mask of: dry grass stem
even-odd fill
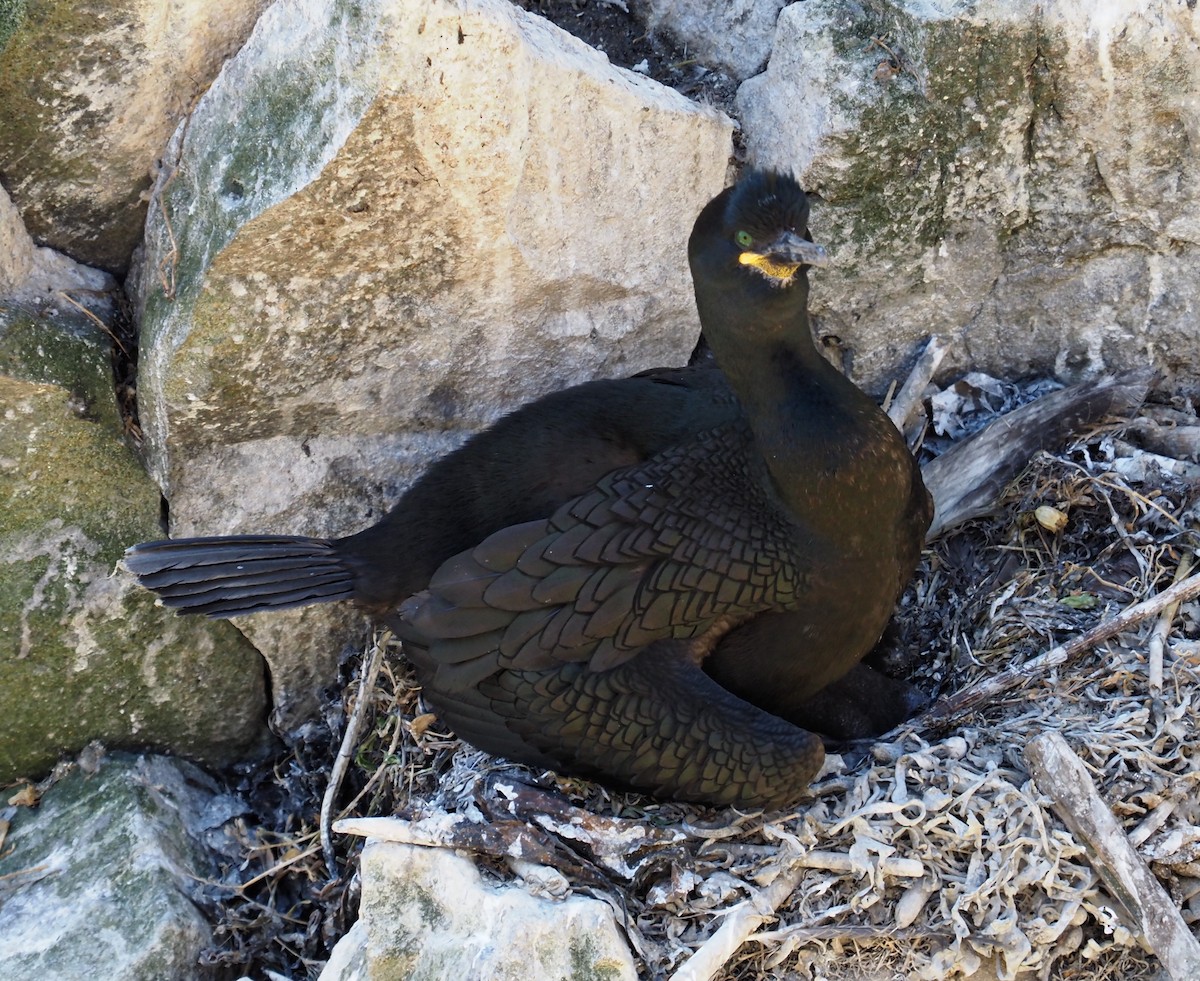
[[[368,706],[371,702],[386,643],[384,639],[377,638],[371,649],[367,663],[364,667],[353,709],[349,717],[338,752],[333,763],[327,788],[323,796],[320,814],[320,834],[323,853],[330,878],[337,879],[338,875],[337,862],[330,832],[334,807],[344,777],[358,742],[360,729]]]

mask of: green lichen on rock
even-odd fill
[[[119,441],[120,426],[108,362],[108,345],[98,330],[77,321],[40,319],[10,308],[0,308],[0,404],[6,409],[0,424],[0,479],[12,486],[11,501],[0,532],[10,537],[21,532],[36,532],[50,519],[114,543],[98,559],[115,562],[119,555],[115,541],[146,529],[147,517],[157,513],[157,495],[129,449]]]
[[[152,597],[113,571],[125,547],[158,536],[159,494],[123,441],[109,377],[107,348],[85,327],[41,320],[8,309],[0,316],[0,494],[8,502],[0,522],[0,719],[0,782],[44,772],[62,753],[73,752],[96,737],[116,745],[155,746],[217,762],[251,750],[264,736],[265,691],[261,660],[230,625],[180,620],[156,605]]]
[[[514,981],[531,976],[560,978],[564,981],[613,981],[634,977],[632,959],[607,907],[593,899],[572,896],[561,903],[535,897],[519,885],[486,883],[471,860],[442,850],[368,840],[361,857],[363,892],[360,913],[367,940],[368,974],[379,981],[426,981],[471,975]]]
[[[436,955],[432,959],[425,947],[426,938],[445,923],[447,917],[437,899],[417,880],[394,880],[393,887],[372,912],[378,921],[389,923],[385,938],[375,937],[376,944],[371,956],[372,976],[384,979],[423,979],[452,975],[439,973]],[[455,958],[450,956],[448,968],[454,966]],[[417,911],[417,916],[410,915],[410,911]]]
[[[97,326],[78,317],[60,316],[50,319],[40,319],[16,307],[0,305],[0,375],[11,379],[53,385],[71,393],[69,409],[80,417],[111,427],[116,427],[118,417],[108,361],[110,342]]]
[[[124,0],[0,0],[0,170],[4,171],[6,187],[22,211],[27,228],[36,241],[46,243],[82,261],[111,270],[123,270],[138,239],[145,209],[139,195],[149,186],[145,160],[129,164],[128,183],[119,184],[107,158],[112,133],[117,126],[117,114],[99,93],[124,87],[128,67],[141,48],[137,30],[113,30],[113,26],[136,23],[135,4]],[[95,185],[96,194],[78,194],[76,188]]]
[[[151,263],[162,275],[149,278],[141,289],[142,314],[143,388],[157,394],[143,405],[155,473],[168,483],[160,457],[166,422],[158,413],[188,415],[207,395],[210,384],[227,385],[244,397],[246,412],[225,404],[222,428],[232,413],[246,426],[245,439],[258,434],[253,408],[263,379],[216,377],[209,369],[215,349],[245,343],[250,350],[263,350],[263,372],[271,373],[279,360],[252,321],[256,284],[239,295],[214,282],[211,270],[227,249],[246,239],[265,280],[270,278],[272,252],[287,245],[269,238],[273,209],[316,179],[376,91],[367,63],[373,22],[362,4],[337,3],[328,10],[332,23],[343,22],[343,44],[327,44],[327,26],[293,36],[287,71],[265,72],[252,56],[230,64],[223,84],[213,88],[190,120],[184,145],[172,147],[171,178],[153,199],[146,230]],[[302,268],[315,280],[308,257],[289,267],[283,286]],[[311,381],[301,373],[294,381],[301,388]],[[269,232],[257,237],[252,230],[262,224]]]
[[[19,29],[24,18],[26,5],[26,0],[0,0],[0,55],[2,55],[9,40]]]
[[[408,200],[399,200],[388,175],[416,152],[406,106],[382,99],[366,113],[343,147],[350,158],[373,163],[358,163],[351,188],[333,162],[289,200],[252,216],[228,241],[210,239],[191,247],[192,258],[180,262],[178,306],[167,310],[160,295],[147,305],[150,343],[164,343],[191,313],[161,386],[176,441],[193,446],[226,442],[225,418],[237,417],[243,440],[320,431],[339,410],[333,392],[324,404],[313,401],[313,393],[332,380],[374,371],[379,348],[375,334],[380,300],[405,307],[401,323],[416,335],[430,327],[418,301],[404,299],[435,294],[461,272],[451,268],[451,257],[462,253],[449,214],[441,225],[430,218],[446,205],[432,189],[413,189]],[[345,419],[340,432],[349,436],[374,420],[363,412]],[[350,242],[329,232],[345,225],[350,214],[357,233]],[[344,251],[351,246],[361,255],[361,268],[347,272]],[[390,134],[387,147],[364,147],[382,129]],[[254,372],[221,371],[220,365],[255,363]],[[406,224],[420,222],[425,231],[420,236],[407,233]],[[213,203],[202,198],[189,209],[200,214]],[[369,209],[354,211],[358,194],[371,203]],[[196,265],[197,254],[208,258],[207,265]],[[281,308],[293,313],[280,318]]]
[[[568,947],[571,969],[568,981],[619,981],[624,975],[623,965],[602,952],[593,936],[585,934],[568,938]]]
[[[836,150],[814,169],[809,180],[831,204],[844,226],[831,237],[884,249],[889,241],[932,246],[943,240],[949,225],[971,210],[1010,212],[1001,198],[1007,189],[997,186],[1010,172],[1005,161],[1012,153],[1013,131],[997,124],[1037,110],[1047,92],[1033,89],[1030,67],[1044,39],[1029,23],[976,25],[967,19],[924,21],[893,3],[873,2],[855,8],[855,15],[840,20],[833,46],[866,83],[849,94],[837,93],[844,114],[859,121],[856,127],[835,137]],[[997,106],[1009,107],[1001,117],[994,112]]]
[[[297,49],[312,41],[311,49],[296,52],[286,71],[260,71],[253,58],[245,58],[244,74],[211,91],[189,122],[187,137],[169,179],[151,212],[147,236],[175,286],[170,297],[156,284],[148,284],[142,346],[148,349],[159,343],[161,327],[173,310],[187,314],[204,284],[203,273],[245,223],[291,195],[318,171],[366,103],[354,84],[370,31],[369,24],[360,36],[348,34],[354,54],[319,45],[320,31],[310,39],[294,38]],[[330,20],[350,20],[356,3],[336,3],[330,8]]]

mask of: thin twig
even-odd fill
[[[396,718],[390,745],[383,755],[381,764],[375,769],[361,790],[339,813],[339,818],[343,818],[351,814],[358,804],[380,781],[394,757],[400,741],[403,736],[404,724],[402,719]],[[402,762],[404,757],[403,750],[401,756]]]
[[[889,414],[889,419],[891,407],[898,387],[897,379],[892,379],[887,390],[884,397],[880,403],[880,407],[885,414]]]
[[[19,869],[11,872],[0,874],[0,881],[4,881],[32,875],[50,870],[50,866],[47,862],[38,865]]]
[[[280,871],[316,854],[319,850],[314,846],[285,859],[279,861],[269,868],[261,872],[242,883],[237,888],[239,892],[246,890],[264,879],[270,878]]]
[[[1165,645],[1173,622],[1179,610],[1179,602],[1173,602],[1165,608],[1151,633],[1148,645],[1148,683],[1150,691],[1155,694],[1161,692],[1163,680],[1163,657]],[[1184,552],[1176,569],[1173,585],[1184,579],[1191,571],[1193,561],[1191,552]]]
[[[158,262],[156,268],[165,297],[169,300],[174,300],[176,295],[176,273],[179,252],[177,243],[165,204],[160,201],[159,207],[166,232],[171,245],[169,252]]]
[[[308,921],[285,912],[276,906],[274,898],[269,902],[257,900],[245,894],[247,888],[265,878],[294,864],[304,858],[310,857],[316,853],[316,849],[312,849],[302,855],[295,856],[241,884],[236,885],[214,878],[187,874],[188,881],[204,887],[216,894],[229,893],[237,897],[239,901],[285,922],[297,925],[306,925]]]
[[[58,295],[77,309],[94,322],[116,345],[126,358],[130,357],[129,352],[118,337],[104,321],[77,301],[66,290],[59,290]]]
[[[342,782],[358,741],[358,733],[373,691],[382,660],[385,641],[381,637],[373,646],[369,662],[361,673],[356,702],[349,718],[338,753],[331,769],[330,778],[322,802],[320,817],[320,836],[325,863],[331,879],[337,879],[338,872],[331,831],[333,808]]]
[[[917,730],[943,728],[955,719],[983,703],[989,703],[1008,692],[1019,689],[1051,670],[1069,663],[1096,646],[1174,604],[1180,604],[1200,595],[1200,573],[1178,582],[1163,592],[1123,611],[1081,635],[1019,665],[982,680],[940,700],[929,710],[913,722]]]
[[[1127,835],[1133,847],[1139,847],[1154,833],[1159,830],[1174,811],[1179,802],[1173,798],[1162,802]]]
[[[1153,509],[1164,519],[1182,530],[1183,526],[1178,519],[1152,500],[1128,486],[1120,476],[1111,472],[1100,474],[1092,474],[1083,466],[1070,460],[1061,460],[1060,462],[1082,474],[1083,478],[1090,483],[1120,492],[1128,497],[1132,502],[1139,503],[1148,509]]]
[[[162,217],[171,248],[156,264],[156,271],[165,296],[169,300],[175,300],[176,282],[176,274],[179,252],[177,243],[166,206],[164,195],[178,173],[180,164],[178,160],[170,173],[161,183],[156,182],[149,199],[150,205],[157,204]],[[182,156],[182,139],[180,145],[180,156]],[[186,128],[190,121],[185,124],[185,134]]]

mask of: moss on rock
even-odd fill
[[[108,372],[106,345],[86,326],[50,322],[9,310],[0,313],[0,491],[9,503],[0,522],[0,718],[0,781],[43,773],[62,754],[76,751],[94,738],[116,745],[159,747],[217,763],[251,751],[265,736],[265,692],[261,658],[230,625],[177,619],[115,569],[125,546],[158,536],[159,494],[122,440]]]

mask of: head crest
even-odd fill
[[[730,227],[744,228],[752,233],[768,234],[780,229],[789,229],[801,234],[806,230],[809,211],[808,199],[798,183],[791,175],[769,170],[754,170],[746,173],[735,186],[729,198],[725,218]]]

